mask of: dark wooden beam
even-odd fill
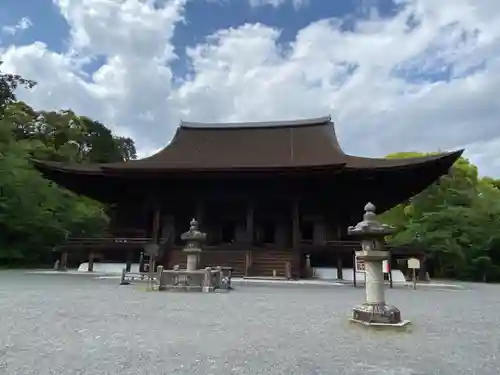
[[[205,206],[204,201],[200,200],[198,200],[196,204],[195,213],[195,218],[198,223],[200,229],[202,227],[204,219],[205,213]]]
[[[300,278],[302,277],[301,272],[301,257],[300,234],[300,221],[299,202],[297,198],[292,200],[291,212],[292,220],[292,247],[293,251],[292,262],[292,273]]]
[[[153,243],[158,243],[159,239],[160,224],[160,220],[161,210],[159,205],[155,205],[153,211],[152,233],[151,237],[153,238]]]
[[[252,202],[248,202],[247,206],[246,215],[246,240],[248,244],[252,244],[253,243],[254,235],[254,207]]]
[[[58,270],[61,271],[67,271],[68,256],[68,252],[67,251],[63,251],[61,254],[61,257]]]
[[[93,272],[94,264],[94,260],[95,256],[93,251],[91,251],[89,252],[88,261],[88,272]]]
[[[292,245],[293,249],[296,249],[300,247],[300,220],[299,203],[297,199],[294,199],[292,202],[291,217],[292,215]]]

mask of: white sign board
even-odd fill
[[[383,260],[383,272],[385,273],[389,273],[390,271],[390,269],[388,260]]]
[[[361,273],[365,273],[365,264],[364,260],[360,259],[356,256],[356,263],[355,268],[356,266],[356,272]]]
[[[420,269],[420,260],[416,258],[411,258],[407,260],[408,268],[413,269]]]

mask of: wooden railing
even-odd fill
[[[80,238],[74,237],[67,240],[65,244],[61,245],[60,248],[67,248],[90,247],[101,248],[110,247],[114,248],[119,247],[123,247],[127,248],[134,247],[140,247],[144,246],[153,242],[153,239],[149,237],[111,237],[89,238]],[[160,245],[164,243],[165,239],[160,239]]]
[[[360,250],[360,241],[329,241],[324,244],[314,244],[310,241],[301,241],[299,251],[293,251],[289,248],[284,249],[274,245],[258,246],[243,243],[233,244],[222,244],[215,246],[204,246],[200,256],[199,262],[200,267],[213,266],[225,266],[234,268],[234,276],[271,276],[275,274],[287,278],[308,276],[306,261],[307,255],[320,263],[324,261],[332,263],[337,262],[337,267],[342,264],[342,259],[354,256],[354,251]],[[64,254],[85,249],[96,254],[107,248],[128,251],[135,250],[144,250],[145,245],[152,243],[153,239],[146,237],[104,237],[102,238],[69,238],[66,244],[57,249]],[[177,264],[185,264],[185,254],[182,250],[183,246],[171,244],[166,239],[162,239],[160,243],[161,248],[159,255],[166,266],[170,268]],[[407,246],[388,246],[392,259],[414,257],[422,257],[424,253],[422,250]]]
[[[149,237],[112,237],[90,238],[78,238],[74,237],[67,240],[66,244],[62,246],[71,248],[78,247],[97,247],[101,248],[109,246],[114,247],[120,246],[127,247],[140,247],[150,243],[154,240]],[[312,241],[301,241],[300,246],[300,252],[303,254],[311,254],[324,252],[326,251],[336,253],[352,253],[360,249],[360,241],[328,241],[323,244],[313,244]],[[261,245],[238,243],[232,244],[221,244],[209,246],[204,246],[204,250],[208,252],[215,251],[234,251],[267,252],[275,250],[286,251],[292,249],[284,249],[276,245]],[[425,254],[424,250],[411,246],[386,246],[394,256],[420,256]],[[184,247],[180,245],[170,244],[168,249],[175,250],[180,250]],[[165,243],[166,239],[160,239],[160,244]],[[251,258],[248,263],[252,263]]]
[[[360,241],[344,240],[342,241],[328,241],[324,244],[313,244],[312,241],[301,241],[301,251],[304,252],[314,254],[314,252],[330,251],[346,253],[361,250],[361,246]],[[400,245],[396,246],[388,245],[384,248],[390,251],[393,256],[420,256],[425,254],[425,250],[414,246],[406,245]]]
[[[151,242],[153,240],[150,238],[137,238],[133,237],[125,238],[115,237],[117,238],[109,237],[102,238],[69,238],[65,244],[72,245],[97,245],[120,244],[146,244]]]

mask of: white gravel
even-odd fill
[[[260,287],[242,286],[230,293],[214,294],[146,292],[139,286],[118,286],[116,280],[97,280],[89,277],[27,274],[20,272],[0,272],[0,375],[58,374],[65,375],[145,374],[220,375],[230,374],[261,375],[320,375],[368,374],[413,375],[498,375],[500,366],[500,286],[469,284],[467,290],[387,290],[388,300],[402,310],[403,318],[413,320],[412,333],[370,331],[346,322],[351,308],[363,299],[363,288],[339,287]]]

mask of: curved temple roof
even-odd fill
[[[169,145],[150,157],[126,162],[100,164],[89,166],[71,166],[55,163],[34,161],[38,169],[87,174],[102,174],[107,172],[146,171],[240,171],[251,170],[255,171],[301,169],[385,169],[402,168],[442,161],[451,166],[462,154],[463,150],[418,158],[402,159],[363,158],[345,154],[339,145],[330,116],[311,119],[275,122],[225,123],[200,123],[182,122]]]

